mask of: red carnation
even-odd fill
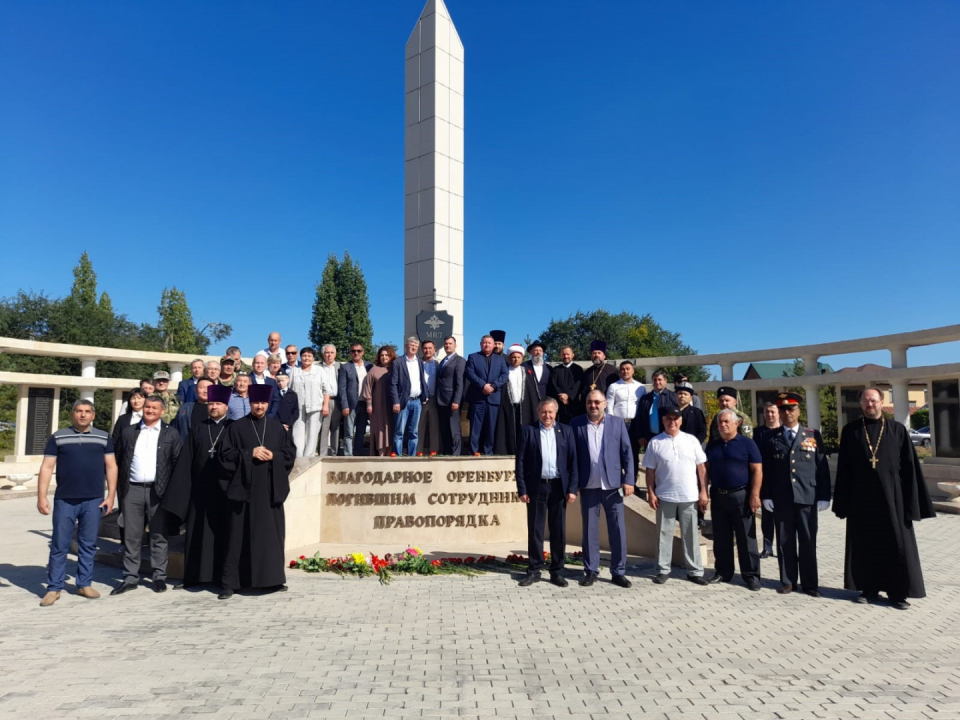
[[[306,559],[304,555],[302,555],[298,557],[302,560]]]
[[[289,567],[294,568],[296,567],[297,563],[295,560],[291,560],[290,563]]]

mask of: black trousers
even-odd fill
[[[734,576],[734,560],[733,543],[735,537],[741,577],[745,580],[751,577],[760,578],[760,562],[756,536],[756,525],[755,516],[749,505],[747,488],[727,494],[718,492],[718,488],[711,488],[711,501],[714,541],[715,564],[716,572],[727,582]]]
[[[551,562],[549,570],[551,574],[563,572],[565,560],[565,517],[566,499],[561,480],[557,479],[548,483],[543,481],[539,483],[536,495],[531,495],[527,510],[528,548],[529,558],[528,571],[539,572],[544,565],[543,550],[545,525],[549,525]]]
[[[818,589],[818,573],[816,553],[816,538],[818,526],[818,513],[815,505],[805,505],[777,502],[774,511],[776,526],[779,570],[781,582],[785,584],[798,585],[798,576],[804,590],[808,591]]]
[[[439,428],[441,447],[440,452],[445,455],[460,456],[462,451],[461,417],[460,410],[452,410],[450,406],[438,406]]]
[[[763,547],[765,552],[772,552],[774,539],[775,525],[774,513],[762,508],[761,513],[761,530],[763,538]]]

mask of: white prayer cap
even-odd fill
[[[513,344],[509,346],[507,354],[509,355],[514,353],[518,353],[522,355],[526,352],[520,344]]]

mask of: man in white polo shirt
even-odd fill
[[[699,547],[699,536],[697,522],[697,505],[703,512],[707,505],[705,466],[706,456],[696,437],[680,430],[682,421],[681,410],[673,405],[659,409],[665,431],[650,440],[643,457],[649,505],[657,512],[657,524],[659,532],[658,573],[654,580],[657,585],[668,581],[671,569],[675,521],[679,520],[688,580],[700,585],[706,585]]]

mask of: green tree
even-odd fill
[[[561,347],[570,345],[578,359],[590,358],[590,342],[597,339],[607,342],[607,358],[636,358],[690,355],[696,352],[682,342],[680,334],[666,330],[649,315],[640,316],[626,311],[614,315],[602,308],[589,313],[578,312],[564,320],[552,320],[548,328],[539,336],[555,360]],[[685,373],[693,383],[709,380],[709,373],[700,365],[661,368],[671,377],[678,372]],[[642,378],[648,383],[650,378]]]
[[[350,344],[360,341],[367,350],[368,357],[372,357],[373,329],[369,317],[369,304],[366,282],[359,266],[350,256],[348,252],[341,263],[333,253],[329,255],[317,288],[308,336],[318,352],[323,344],[331,343],[336,346],[339,355],[345,358]]]
[[[198,353],[200,349],[197,342],[198,338],[192,315],[187,303],[185,294],[175,286],[169,289],[164,288],[158,308],[160,337],[164,351],[175,353]]]

